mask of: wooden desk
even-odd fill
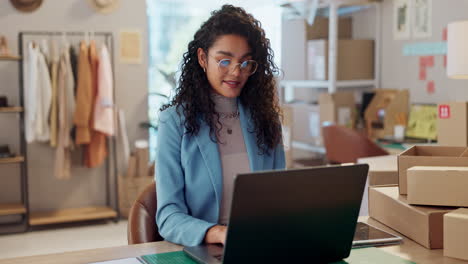
[[[0,264],[78,264],[101,261],[141,256],[142,255],[169,252],[182,250],[181,246],[165,242],[150,243],[117,247],[97,249],[79,251],[55,254],[28,257],[24,257],[0,260]],[[429,250],[406,238],[404,238],[403,244],[394,246],[380,247],[385,251],[420,264],[451,264],[468,263],[468,262],[447,257],[443,257],[443,250]],[[377,227],[398,235],[403,236],[374,220],[367,217],[360,217],[360,221],[366,222]]]

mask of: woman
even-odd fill
[[[284,152],[282,143],[278,101],[276,95],[274,78],[277,68],[273,62],[273,53],[260,23],[244,10],[230,5],[224,5],[220,10],[214,11],[210,17],[195,34],[184,56],[181,75],[175,97],[170,103],[161,108],[156,164],[157,208],[156,220],[160,233],[167,241],[188,246],[204,243],[224,243],[235,174],[262,170],[283,169],[285,165]]]

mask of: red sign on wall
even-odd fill
[[[448,105],[439,105],[438,112],[440,120],[441,119],[446,119],[450,118],[450,106]]]

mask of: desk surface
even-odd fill
[[[181,246],[165,242],[150,243],[117,247],[96,249],[70,252],[55,254],[16,258],[0,260],[0,264],[65,264],[63,263],[71,264],[86,263],[133,257],[149,254],[161,253],[182,250]],[[468,263],[468,262],[446,257],[443,257],[443,250],[429,250],[404,237],[404,244],[394,246],[380,247],[385,251],[417,263],[430,264],[451,264]],[[359,221],[363,221],[382,229],[401,236],[401,235],[376,221],[365,217],[360,217]]]

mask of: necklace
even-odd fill
[[[221,119],[238,119],[240,115],[239,111],[235,111],[237,112],[227,113],[218,113]],[[226,124],[228,123],[226,122],[222,125],[225,126],[227,130],[227,132],[230,136],[233,133],[232,126]]]
[[[239,111],[235,111],[237,112],[227,113],[218,113],[220,117],[220,118],[225,119],[227,119],[238,118],[240,114]]]

